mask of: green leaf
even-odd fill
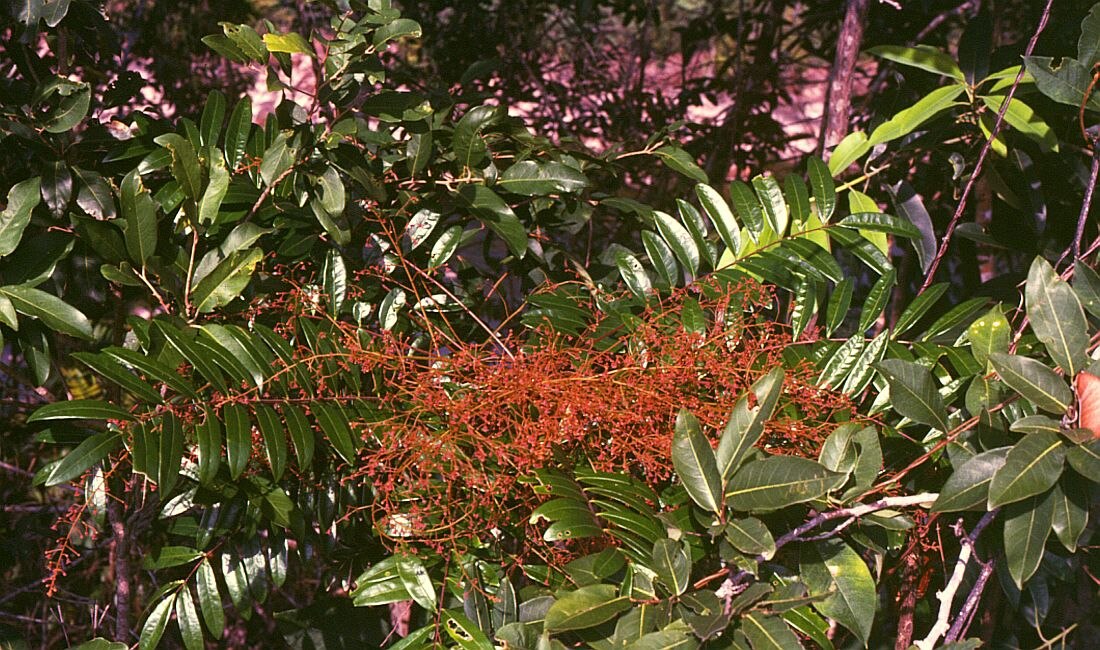
[[[983,510],[988,499],[989,485],[994,475],[1005,463],[1009,447],[1002,447],[977,454],[965,461],[955,470],[942,487],[938,498],[932,508],[933,512],[948,512],[971,509],[979,507]]]
[[[587,187],[588,181],[584,174],[578,170],[565,164],[554,162],[538,163],[534,161],[526,160],[517,163],[508,168],[497,181],[496,186],[501,187],[512,193],[527,196],[541,196],[553,194],[568,194],[581,192]]]
[[[102,354],[108,355],[137,370],[146,376],[162,383],[177,392],[192,398],[198,396],[195,391],[176,371],[149,359],[140,353],[132,350],[113,346],[100,350]]]
[[[637,297],[643,298],[652,291],[652,285],[649,278],[640,262],[631,254],[623,250],[617,250],[615,256],[616,265],[629,290]]]
[[[10,188],[7,195],[7,203],[5,208],[0,214],[0,258],[9,255],[17,248],[22,238],[24,230],[29,225],[32,210],[41,200],[41,185],[39,176],[19,182]]]
[[[756,611],[750,611],[741,618],[741,630],[748,639],[753,650],[799,650],[803,647],[794,633],[782,618],[775,616],[769,616]]]
[[[805,635],[824,650],[836,650],[828,635],[830,628],[828,622],[816,614],[807,605],[783,612],[782,616],[792,628]]]
[[[1090,68],[1078,60],[1068,57],[1062,58],[1055,68],[1053,58],[1038,56],[1026,56],[1024,60],[1027,71],[1034,79],[1036,87],[1045,95],[1054,101],[1076,107],[1082,104],[1092,79]],[[1100,94],[1091,93],[1085,108],[1095,112],[1100,111]]]
[[[512,210],[495,192],[482,184],[464,185],[457,194],[477,218],[503,239],[514,256],[523,259],[527,248],[527,233],[523,225]]]
[[[235,24],[227,22],[220,22],[225,35],[233,45],[249,59],[262,63],[266,63],[268,58],[268,51],[261,37],[252,27],[244,24]]]
[[[688,230],[668,214],[660,211],[654,211],[653,215],[656,226],[662,237],[685,270],[693,277],[698,273],[700,258],[699,251],[691,235]]]
[[[436,611],[437,596],[432,582],[425,568],[419,559],[411,556],[402,556],[397,558],[396,565],[398,576],[411,597],[416,603],[425,609],[432,612]]]
[[[89,215],[100,220],[112,219],[117,215],[111,188],[100,174],[73,167],[72,172],[76,175],[83,185],[78,193],[77,204]]]
[[[833,177],[842,173],[855,161],[869,151],[871,147],[868,143],[868,138],[865,132],[857,131],[845,136],[834,148],[828,160],[828,171]]]
[[[938,49],[925,45],[910,47],[891,45],[884,45],[871,48],[869,52],[882,58],[904,65],[949,77],[961,82],[965,82],[965,76],[957,64],[949,55]]]
[[[545,629],[549,632],[559,632],[589,628],[610,620],[631,607],[629,596],[620,595],[614,585],[600,584],[582,587],[574,591],[566,593],[552,604],[545,617]]]
[[[750,462],[737,471],[729,482],[726,493],[726,504],[737,511],[768,511],[815,499],[841,486],[846,479],[846,475],[831,471],[815,461],[793,456],[772,456],[765,459]]]
[[[1040,432],[1026,435],[1008,451],[1004,465],[996,471],[989,486],[988,508],[991,509],[1019,501],[1043,492],[1050,488],[1058,479],[1062,472],[1066,453],[1065,448],[1059,437],[1053,434]]]
[[[389,331],[397,324],[400,310],[406,305],[407,300],[405,291],[398,287],[394,287],[387,294],[379,306],[379,320],[381,328],[385,331]]]
[[[226,99],[224,94],[215,88],[208,93],[200,122],[200,142],[203,147],[217,146],[224,118],[226,106]]]
[[[463,233],[463,228],[459,225],[453,225],[445,230],[436,241],[433,245],[429,258],[428,266],[433,269],[440,266],[448,261],[454,253],[457,248]]]
[[[256,265],[265,257],[260,248],[250,248],[233,252],[215,266],[213,270],[194,286],[191,297],[192,303],[199,313],[207,313],[236,299],[249,283]]]
[[[328,299],[329,311],[330,316],[336,317],[344,303],[347,291],[347,273],[343,258],[338,249],[331,249],[326,253],[325,264],[321,272],[324,282],[323,290]]]
[[[124,233],[126,247],[130,257],[138,266],[143,267],[148,259],[153,255],[157,244],[157,204],[143,184],[141,178],[134,170],[123,179],[120,190],[120,199],[121,213],[125,224]]]
[[[205,646],[198,614],[189,589],[185,585],[177,594],[175,605],[176,616],[184,645],[187,650],[202,650]]]
[[[164,320],[154,320],[154,326],[165,338],[169,343],[204,378],[212,384],[219,391],[226,392],[228,388],[215,360],[197,343],[192,335],[195,331],[190,328],[182,331],[175,326]]]
[[[195,426],[195,431],[198,449],[198,476],[201,484],[209,484],[214,480],[221,462],[221,454],[223,439],[222,426],[212,408],[208,406],[204,410],[204,419],[202,423]]]
[[[169,494],[177,481],[182,461],[185,441],[182,426],[178,418],[170,412],[162,416],[160,429],[156,436],[157,472],[153,479],[157,484],[163,498]]]
[[[1081,304],[1072,288],[1061,279],[1047,261],[1037,256],[1030,267],[1025,290],[1027,312],[1032,329],[1045,346],[1051,357],[1069,376],[1074,377],[1087,366],[1088,360],[1086,351],[1089,341],[1087,325]]]
[[[846,278],[835,286],[829,300],[826,312],[826,335],[831,336],[843,323],[850,309],[853,292],[853,283],[850,278]]]
[[[864,332],[878,319],[889,301],[892,290],[896,281],[896,271],[891,270],[879,278],[871,288],[864,302],[857,331]]]
[[[740,397],[736,403],[721,436],[716,454],[716,460],[722,482],[726,483],[747,457],[762,435],[765,423],[770,419],[781,395],[785,376],[782,367],[776,367],[753,383],[748,392]]]
[[[307,469],[311,464],[314,452],[315,443],[314,434],[303,411],[299,407],[289,404],[281,406],[283,418],[288,428],[298,461],[298,466],[303,470]]]
[[[86,365],[97,373],[117,384],[135,397],[149,403],[161,403],[162,399],[158,391],[124,367],[116,360],[111,357],[97,353],[83,352],[76,352],[72,356]]]
[[[391,22],[376,29],[372,37],[372,44],[376,49],[390,41],[406,37],[416,38],[420,38],[422,33],[420,25],[411,19],[400,18]]]
[[[202,168],[197,155],[191,143],[186,139],[175,133],[167,133],[154,138],[155,142],[168,150],[172,157],[172,173],[186,196],[194,201],[198,201],[202,194],[204,183]]]
[[[872,147],[910,134],[927,121],[939,115],[956,104],[955,99],[966,89],[964,84],[956,84],[938,88],[930,92],[911,106],[894,115],[891,119],[877,127],[863,146],[868,150]],[[836,172],[831,159],[830,168]]]
[[[1045,494],[1034,496],[1022,501],[1008,505],[1005,509],[1004,536],[1004,550],[1009,572],[1018,588],[1022,588],[1023,584],[1034,574],[1040,564],[1047,539],[1052,529],[1054,502],[1051,491]]]
[[[1068,551],[1072,553],[1076,552],[1078,542],[1088,523],[1089,513],[1089,499],[1084,487],[1067,481],[1070,476],[1065,476],[1059,483],[1055,485],[1050,494],[1053,512],[1052,517],[1052,528],[1059,540]]]
[[[236,479],[240,476],[246,467],[250,457],[252,446],[251,431],[252,427],[245,410],[242,406],[235,404],[230,404],[223,407],[222,412],[222,419],[225,425],[227,459],[231,478]]]
[[[134,417],[127,411],[117,406],[99,400],[83,399],[58,402],[44,405],[35,410],[27,419],[28,423],[43,421],[69,419],[117,420],[133,421]]]
[[[733,181],[730,185],[730,191],[731,201],[741,223],[744,223],[753,241],[757,243],[764,228],[764,219],[763,210],[759,200],[751,187],[742,181]]]
[[[826,224],[834,213],[836,205],[836,193],[834,181],[827,165],[819,158],[811,156],[807,160],[807,171],[816,208],[821,221]]]
[[[374,565],[356,579],[356,587],[350,594],[355,606],[361,606],[382,605],[411,599],[411,597],[397,571],[398,557],[392,556]]]
[[[801,564],[802,575],[812,595],[829,594],[824,599],[813,603],[814,608],[823,615],[836,621],[857,635],[867,645],[876,609],[876,588],[874,580],[866,564],[857,552],[840,540],[833,539],[809,544]]]
[[[765,217],[773,232],[780,236],[785,235],[789,224],[789,218],[787,206],[779,184],[772,176],[761,175],[752,178],[752,184],[760,203],[763,207]]]
[[[103,459],[117,448],[121,441],[121,434],[117,431],[106,431],[88,437],[56,464],[52,466],[44,484],[49,487],[66,483],[82,475],[88,469]]]
[[[920,230],[909,221],[890,215],[879,212],[866,212],[853,214],[843,218],[837,223],[842,226],[857,229],[861,229],[898,235],[909,238],[919,238],[921,234]]]
[[[63,96],[56,109],[51,112],[44,125],[44,130],[54,134],[67,132],[75,127],[86,117],[90,106],[91,94],[90,84],[68,82],[69,87],[68,94]]]
[[[0,295],[10,300],[16,311],[27,316],[38,319],[50,329],[75,337],[89,340],[93,338],[91,323],[83,313],[55,296],[35,288],[21,285],[0,286]]]
[[[313,403],[310,408],[333,448],[346,462],[353,463],[356,456],[356,445],[347,421],[338,406],[332,406],[319,403]]]
[[[654,544],[651,556],[653,569],[657,577],[668,590],[672,596],[682,596],[690,585],[691,562],[683,546],[680,542],[669,539],[660,539]]]
[[[174,594],[170,593],[155,605],[142,626],[139,641],[139,650],[152,650],[157,647],[164,632],[175,602]]]
[[[198,206],[198,222],[203,223],[215,223],[218,219],[220,209],[230,183],[230,176],[222,160],[222,156],[211,157],[209,162],[210,178]]]
[[[929,370],[921,365],[899,359],[887,359],[880,362],[876,366],[889,383],[891,403],[897,412],[913,421],[933,427],[943,432],[949,431],[946,407],[936,387],[935,382]]]
[[[259,172],[264,185],[271,186],[282,177],[285,172],[293,166],[297,156],[297,148],[288,145],[288,132],[279,132],[263,152]]]
[[[679,285],[681,279],[680,270],[672,251],[660,236],[652,231],[646,230],[641,233],[642,242],[651,263],[660,277],[670,287]]]
[[[441,219],[442,215],[438,212],[426,208],[422,208],[415,213],[406,226],[404,236],[408,251],[415,250],[428,239]]]
[[[1044,152],[1055,152],[1059,150],[1058,138],[1053,129],[1026,104],[1017,98],[1014,98],[1005,113],[1005,120],[1010,126],[1036,142]],[[1004,97],[997,95],[993,95],[980,98],[991,111],[998,114],[1003,104]]]
[[[200,609],[207,628],[215,639],[221,638],[224,630],[224,614],[221,599],[213,569],[208,559],[204,557],[198,566],[196,583]]]
[[[653,151],[653,155],[659,158],[667,167],[684,176],[699,183],[707,183],[708,179],[706,174],[698,165],[692,156],[682,148],[672,145],[665,145]]]
[[[263,35],[262,39],[269,52],[299,53],[313,55],[313,51],[309,43],[300,35],[296,33],[292,33],[278,34],[269,32]]]
[[[455,125],[452,146],[456,156],[456,161],[460,168],[472,168],[480,164],[486,156],[488,150],[485,142],[481,135],[482,131],[497,122],[501,117],[496,107],[483,105],[470,108]]]
[[[1072,447],[1067,451],[1067,460],[1072,468],[1084,477],[1094,481],[1100,474],[1100,439],[1095,439],[1083,444]]]
[[[900,180],[898,184],[886,188],[897,211],[900,216],[914,225],[920,231],[920,237],[913,242],[920,262],[923,273],[927,273],[937,253],[938,245],[931,219],[921,199],[909,184]]]
[[[629,645],[629,650],[696,650],[699,646],[699,642],[686,631],[675,629],[666,629],[645,634]]]
[[[1004,383],[1043,410],[1057,414],[1063,414],[1073,402],[1074,395],[1063,379],[1042,363],[1031,358],[997,352],[989,354],[989,360]]]
[[[225,159],[229,169],[236,169],[244,154],[252,130],[252,106],[250,98],[246,96],[237,103],[230,117],[226,130],[224,146]]]
[[[695,191],[700,204],[712,223],[726,247],[735,254],[741,249],[740,234],[740,227],[730,207],[718,191],[706,184],[701,183],[695,186]]]
[[[721,511],[722,481],[710,443],[702,433],[698,420],[687,410],[682,409],[677,417],[672,444],[672,457],[673,465],[689,495],[697,505],[717,514]]]
[[[762,520],[752,517],[731,519],[727,524],[725,530],[725,537],[733,547],[746,554],[763,556],[766,560],[771,559],[775,552],[775,544],[773,536]]]
[[[1011,328],[1000,306],[996,306],[969,326],[967,336],[971,343],[971,350],[979,364],[985,366],[991,354],[1007,352],[1011,336]]]
[[[263,440],[268,461],[272,471],[273,478],[277,481],[281,478],[285,468],[287,455],[286,434],[278,416],[272,407],[264,404],[256,404],[253,409]]]
[[[452,610],[444,610],[441,617],[443,628],[462,650],[488,650],[493,647],[487,636],[471,621],[464,615]]]

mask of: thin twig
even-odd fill
[[[983,594],[985,587],[995,568],[995,561],[991,559],[983,563],[979,561],[982,568],[976,581],[945,638],[946,644],[956,641],[966,633],[973,619],[974,614]]]
[[[1026,72],[1026,67],[1022,65],[1001,106],[994,124],[988,137],[981,150],[973,171],[965,186],[955,211],[948,225],[940,245],[918,293],[923,293],[933,282],[936,271],[946,253],[954,232],[965,210],[969,197],[982,170],[985,161],[1004,122],[1005,115],[1013,100],[1014,95]],[[1034,50],[1038,39],[1048,22],[1053,0],[1047,0],[1037,28],[1027,45],[1024,56],[1030,56]]]
[[[941,603],[936,621],[926,638],[914,644],[921,650],[933,650],[941,636],[949,632],[952,628],[950,617],[953,600],[963,580],[970,559],[974,552],[974,547],[978,538],[984,529],[993,521],[1000,509],[996,509],[985,514],[968,535],[962,537],[960,553],[951,576],[942,590],[937,593],[937,598]],[[963,532],[960,521],[957,530]]]
[[[1092,161],[1089,180],[1086,187],[1082,205],[1079,215],[1072,246],[1074,259],[1081,259],[1081,245],[1084,235],[1085,226],[1090,210],[1095,188],[1100,172],[1100,152],[1097,147],[1100,143],[1100,136],[1092,139]],[[1068,254],[1069,250],[1063,255],[1062,260]]]

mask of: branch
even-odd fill
[[[796,541],[810,541],[803,537],[809,531],[831,520],[847,518],[849,520],[836,529],[825,534],[813,537],[816,539],[824,539],[828,537],[851,524],[855,519],[880,510],[933,503],[940,495],[933,493],[922,493],[916,495],[896,497],[887,497],[871,503],[858,505],[833,511],[818,514],[805,523],[780,537],[775,544],[777,550],[784,545]],[[766,558],[758,556],[758,561],[762,561]]]
[[[932,284],[936,272],[946,252],[954,232],[965,210],[968,200],[990,150],[1004,122],[1005,115],[1013,100],[1014,95],[1026,72],[1026,67],[1022,65],[1001,106],[989,136],[981,150],[973,171],[965,186],[955,211],[948,225],[937,252],[917,295],[922,294]],[[1035,48],[1038,38],[1045,28],[1049,19],[1053,0],[1047,0],[1037,28],[1027,45],[1024,56],[1030,56]]]
[[[936,621],[924,640],[917,642],[916,646],[921,650],[932,650],[941,636],[953,629],[950,620],[952,601],[961,584],[976,542],[981,533],[992,521],[1000,510],[998,509],[986,513],[970,533],[961,539],[962,546],[955,566],[950,578],[942,590],[937,593],[937,598],[940,602],[940,607]],[[977,583],[964,605],[964,610],[968,605],[972,609],[981,594]],[[960,518],[957,529],[961,535],[963,531]],[[963,612],[960,611],[959,620],[964,620]],[[970,603],[972,597],[975,601],[974,605]],[[984,580],[980,584],[984,590]]]

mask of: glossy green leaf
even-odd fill
[[[875,55],[893,62],[949,77],[961,82],[965,81],[965,77],[958,65],[948,54],[936,48],[925,45],[910,47],[891,45],[885,45],[872,48],[868,51]]]
[[[225,425],[227,459],[231,477],[235,479],[239,477],[247,466],[251,454],[252,444],[251,431],[252,427],[244,407],[236,404],[230,404],[223,407],[222,412],[222,420]]]
[[[950,430],[947,419],[947,410],[930,371],[921,365],[899,359],[885,359],[877,364],[877,368],[889,382],[891,403],[895,410],[902,415],[914,421],[946,432]]]
[[[673,465],[693,501],[710,512],[719,513],[721,508],[723,480],[717,465],[714,452],[709,442],[702,432],[698,421],[689,411],[681,410],[677,416],[672,445],[672,457]]]
[[[836,205],[836,191],[834,181],[827,165],[817,157],[812,156],[807,159],[807,171],[816,209],[821,221],[826,224],[834,213]]]
[[[262,39],[269,52],[299,53],[313,55],[313,51],[308,41],[300,35],[296,33],[290,33],[278,34],[269,32],[263,35]]]
[[[1072,468],[1082,476],[1090,480],[1096,480],[1100,475],[1100,439],[1094,439],[1080,445],[1070,447],[1066,455],[1067,460]]]
[[[869,639],[877,603],[875,582],[865,562],[856,551],[842,541],[834,539],[815,543],[807,548],[801,563],[802,575],[812,594],[828,594],[823,600],[813,603],[814,608],[822,614],[836,621],[857,635],[866,646]]]
[[[160,429],[155,432],[156,436],[157,472],[154,478],[163,499],[170,494],[178,478],[183,456],[185,440],[182,425],[178,418],[172,413],[166,413],[162,416]]]
[[[740,233],[740,226],[730,207],[718,191],[706,184],[701,183],[696,186],[695,191],[700,204],[714,226],[719,236],[728,249],[736,253],[741,250]]]
[[[428,264],[429,268],[435,268],[447,262],[454,253],[457,248],[463,232],[462,226],[455,225],[446,229],[440,236],[433,245]]]
[[[224,145],[225,160],[230,169],[235,169],[242,160],[251,133],[252,123],[252,106],[250,98],[246,96],[237,102],[229,119],[226,129]]]
[[[700,253],[691,235],[686,228],[669,215],[660,211],[654,211],[654,219],[659,232],[682,266],[693,277],[698,273],[700,258]]]
[[[1063,546],[1071,553],[1076,552],[1078,543],[1088,523],[1089,515],[1089,498],[1082,486],[1066,480],[1070,476],[1064,476],[1061,481],[1054,486],[1049,496],[1052,506],[1052,529]]]
[[[28,423],[43,421],[69,419],[82,419],[131,421],[135,418],[127,411],[118,406],[102,401],[87,399],[49,403],[38,408],[26,419]]]
[[[387,294],[379,306],[379,321],[381,326],[384,331],[390,330],[397,325],[401,309],[406,306],[407,300],[405,291],[398,287],[394,287]]]
[[[1055,414],[1063,414],[1073,402],[1074,395],[1063,379],[1042,363],[1032,358],[997,352],[989,354],[989,360],[1004,383],[1042,409]]]
[[[350,463],[354,462],[357,447],[347,421],[338,407],[319,403],[313,403],[310,408],[318,423],[336,452],[346,461]]]
[[[177,594],[175,605],[176,619],[179,626],[184,646],[187,650],[202,650],[205,646],[198,613],[188,587],[184,586]]]
[[[1005,121],[1013,128],[1036,142],[1044,152],[1059,151],[1058,137],[1051,127],[1029,106],[1017,98],[1013,98],[1005,114]],[[979,97],[993,113],[999,113],[1003,104],[1004,98],[998,95],[988,95]]]
[[[255,267],[263,258],[263,251],[258,248],[251,248],[234,252],[217,264],[212,271],[194,286],[191,297],[193,305],[201,313],[207,313],[236,299],[250,282]]]
[[[726,483],[747,457],[762,435],[765,423],[770,419],[781,395],[785,376],[782,368],[774,368],[751,385],[749,391],[738,399],[723,431],[715,455],[722,482]]]
[[[142,625],[139,640],[139,650],[152,650],[157,647],[164,632],[173,609],[175,599],[174,594],[168,594],[155,605]]]
[[[508,168],[497,181],[496,186],[513,193],[525,196],[541,196],[555,194],[569,194],[583,191],[588,186],[588,180],[582,172],[565,164],[554,162],[539,163],[529,160],[516,163]]]
[[[618,250],[615,255],[616,265],[628,289],[637,297],[643,298],[652,291],[652,284],[641,263],[631,254],[623,250]]]
[[[469,109],[455,125],[452,146],[456,156],[456,161],[460,168],[472,168],[480,164],[484,159],[487,153],[487,146],[481,135],[482,131],[499,121],[500,115],[496,107],[485,105],[481,105]]]
[[[794,629],[806,636],[824,650],[834,650],[834,646],[828,635],[830,628],[829,623],[806,606],[785,611],[782,615],[783,619]]]
[[[879,278],[871,288],[864,302],[857,331],[864,332],[879,318],[889,301],[891,293],[896,282],[896,274],[895,270],[890,270]]]
[[[287,404],[281,407],[282,414],[292,441],[298,461],[298,466],[303,469],[308,468],[311,464],[314,452],[315,444],[314,434],[303,411],[295,405]]]
[[[18,313],[37,319],[52,330],[78,338],[89,340],[93,339],[91,322],[82,312],[55,296],[38,289],[24,285],[0,286],[0,295],[8,299]]]
[[[681,148],[673,145],[665,145],[653,151],[653,155],[660,159],[667,167],[680,174],[699,183],[707,183],[708,179],[706,174],[698,165],[692,155]]]
[[[171,171],[186,196],[194,201],[198,201],[202,194],[204,187],[203,171],[197,155],[193,146],[187,139],[175,133],[168,133],[156,137],[154,141],[168,150],[172,157]]]
[[[376,49],[391,41],[407,37],[416,38],[420,38],[422,31],[420,25],[411,19],[400,18],[391,22],[376,29],[372,37],[372,44]]]
[[[162,398],[159,392],[150,385],[135,375],[113,358],[103,354],[86,352],[77,352],[71,356],[80,361],[100,375],[112,381],[137,398],[149,403],[157,404],[162,402]]]
[[[672,251],[660,236],[650,230],[646,230],[641,233],[642,242],[651,263],[660,277],[669,286],[677,286],[680,282],[680,270]]]
[[[100,220],[113,219],[116,215],[116,209],[111,188],[101,175],[95,172],[89,171],[76,167],[72,167],[72,171],[83,185],[77,195],[77,203],[88,215]]]
[[[127,251],[135,264],[141,267],[154,254],[157,243],[157,205],[136,172],[132,171],[123,179],[120,190],[120,200],[121,212],[125,225],[124,234]]]
[[[629,650],[696,650],[699,646],[699,642],[686,631],[675,629],[667,629],[648,633],[642,636],[628,646]]]
[[[1011,336],[1010,326],[1000,306],[995,306],[991,310],[971,324],[966,332],[971,344],[971,349],[977,361],[984,366],[992,353],[998,352],[1002,353],[1007,352]]]
[[[211,157],[209,162],[210,176],[208,183],[199,202],[198,209],[198,222],[203,223],[213,223],[217,221],[222,203],[227,193],[230,181],[230,176],[222,160],[222,156]]]
[[[1086,65],[1076,59],[1065,57],[1056,63],[1052,57],[1038,56],[1025,56],[1024,61],[1028,73],[1034,78],[1035,86],[1045,95],[1056,102],[1079,108],[1084,101],[1093,76]],[[1086,104],[1086,108],[1094,112],[1100,112],[1100,96],[1092,92]]]
[[[782,618],[775,616],[770,616],[753,610],[742,617],[740,629],[745,633],[753,650],[800,650],[802,646],[797,637]]]
[[[632,606],[628,597],[620,595],[614,585],[601,584],[583,587],[564,594],[552,604],[545,617],[545,629],[549,632],[559,632],[589,628],[612,619]]]
[[[361,606],[382,605],[412,599],[398,573],[397,568],[398,557],[391,556],[374,565],[356,579],[356,587],[350,594],[354,605]]]
[[[761,175],[753,178],[752,184],[760,203],[763,207],[763,214],[768,224],[775,233],[781,236],[786,234],[789,223],[789,212],[782,191],[777,181],[771,176]]]
[[[512,209],[494,192],[483,184],[464,185],[458,193],[459,197],[478,219],[504,240],[512,254],[518,258],[523,258],[527,248],[527,231]]]
[[[47,487],[64,484],[80,476],[91,467],[105,458],[121,445],[121,434],[117,431],[106,431],[89,436],[57,463],[52,467],[45,481]]]
[[[894,216],[879,212],[865,212],[848,215],[836,223],[841,226],[897,235],[913,239],[921,237],[921,231],[911,222]]]
[[[748,184],[741,181],[733,181],[730,186],[730,194],[732,203],[740,222],[744,224],[753,241],[758,243],[760,235],[763,231],[765,222],[763,209],[754,191]]]
[[[436,611],[437,596],[433,584],[425,568],[420,560],[411,556],[397,557],[396,566],[397,574],[408,593],[417,604],[429,611]]]
[[[762,520],[753,517],[731,519],[727,524],[725,530],[725,537],[733,547],[744,553],[754,555],[762,555],[766,560],[771,558],[775,551],[775,544],[773,536]]]
[[[486,634],[464,615],[452,610],[444,610],[441,615],[442,627],[461,650],[487,650],[493,647]]]
[[[172,369],[160,364],[133,350],[113,346],[101,350],[102,354],[108,355],[128,366],[132,367],[151,379],[161,382],[173,390],[189,397],[194,398],[197,394],[190,384]]]
[[[16,249],[22,239],[25,228],[29,225],[32,211],[37,206],[41,199],[41,184],[39,176],[17,183],[8,190],[6,207],[0,214],[0,258],[9,255]]]
[[[955,100],[965,89],[964,84],[954,84],[934,89],[911,106],[901,111],[875,129],[864,146],[868,148],[908,135],[928,121],[938,116],[956,104]],[[829,166],[832,170],[832,159]]]
[[[186,334],[165,320],[154,320],[154,326],[180,355],[197,370],[199,374],[213,385],[218,390],[225,392],[228,388],[215,360],[204,350],[196,344],[195,340],[190,336],[191,329]]]
[[[1089,339],[1086,320],[1079,300],[1071,287],[1061,279],[1047,261],[1037,256],[1030,267],[1025,290],[1027,312],[1032,329],[1045,346],[1051,357],[1069,376],[1076,376],[1087,364],[1087,350]]]
[[[826,311],[826,335],[831,336],[844,322],[849,310],[853,293],[853,284],[851,278],[846,278],[835,286],[830,296]]]
[[[1057,481],[1062,472],[1066,451],[1064,445],[1057,436],[1047,433],[1033,433],[1025,436],[1008,451],[1004,465],[996,471],[990,483],[988,501],[990,509],[1016,502],[1046,491]]]
[[[651,557],[652,567],[661,583],[666,587],[672,596],[679,596],[685,593],[690,584],[691,562],[686,551],[680,542],[669,539],[661,539],[654,544]]]
[[[763,460],[749,462],[738,470],[729,481],[726,493],[726,504],[737,511],[768,511],[815,499],[840,486],[846,479],[846,475],[831,471],[815,461],[793,456],[771,456]]]
[[[286,433],[280,421],[279,416],[272,407],[264,404],[256,404],[253,409],[263,439],[266,455],[275,480],[280,480],[286,465],[287,452]]]
[[[204,557],[199,564],[196,574],[196,584],[200,610],[207,629],[213,638],[220,639],[224,631],[225,619],[222,603],[214,571],[208,559]]]
[[[989,485],[994,475],[1005,463],[1009,447],[1002,447],[977,454],[962,463],[951,475],[940,490],[940,494],[932,508],[934,512],[950,512],[981,507],[983,510],[988,499]]]
[[[51,112],[44,125],[44,130],[49,133],[64,133],[74,128],[87,116],[90,105],[91,95],[91,86],[87,83],[80,83],[66,82],[72,85],[68,90],[68,94],[63,96],[56,109]]]
[[[1008,505],[1004,512],[1004,545],[1005,559],[1009,572],[1017,586],[1021,588],[1037,569],[1041,560],[1046,542],[1052,530],[1054,502],[1053,493],[1049,492]]]

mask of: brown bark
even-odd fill
[[[128,643],[132,636],[130,623],[132,572],[130,564],[130,553],[124,514],[124,504],[116,499],[108,499],[107,514],[112,534],[110,553],[110,562],[114,579],[115,640]]]
[[[851,97],[854,71],[861,47],[866,19],[870,0],[846,0],[845,16],[838,36],[834,63],[830,73],[830,81],[826,94],[822,123],[821,135],[818,148],[820,152],[838,143],[848,131],[851,102]]]

